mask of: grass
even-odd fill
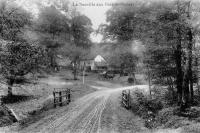
[[[33,96],[23,95],[8,95],[10,96],[5,96],[2,98],[2,102],[5,104],[11,104],[19,102],[21,102],[29,100],[33,98]]]
[[[154,94],[151,99],[149,96],[145,95],[141,92],[138,90],[132,93],[131,96],[132,97],[131,101],[132,109],[131,109],[133,113],[138,115],[142,118],[144,119],[146,127],[149,128],[155,128],[166,129],[170,128],[172,129],[183,128],[181,129],[185,132],[184,133],[196,132],[200,132],[200,128],[198,127],[197,126],[200,121],[200,107],[196,106],[194,106],[188,109],[184,112],[181,112],[179,107],[174,104],[176,102],[172,102],[169,98],[169,94],[166,89],[160,87],[158,91],[158,87],[155,92],[154,90]],[[195,99],[195,101],[197,96],[196,94]],[[190,127],[191,128],[187,128],[185,127]]]
[[[29,117],[25,119],[23,119],[23,120],[19,122],[20,128],[24,128],[31,124],[32,124],[41,119],[47,116],[50,116],[52,114],[59,112],[59,111],[67,108],[67,104],[63,104],[63,106],[62,107],[58,107],[54,108],[53,103],[53,99],[49,99],[47,100],[42,104],[42,108],[41,108],[37,110],[33,110],[29,112],[28,111]],[[72,101],[70,102],[72,102],[81,97],[87,94],[91,93],[95,91],[94,89],[86,85],[82,85],[81,83],[76,83],[75,86],[74,84],[72,89],[71,87],[71,95]]]
[[[4,97],[3,100],[4,104],[9,108],[12,108],[15,112],[20,118],[21,119],[19,123],[24,124],[28,121],[28,122],[32,121],[32,122],[36,121],[44,116],[48,115],[48,112],[52,112],[57,110],[53,108],[53,97],[52,93],[54,89],[54,86],[52,86],[43,82],[39,82],[42,80],[48,80],[49,77],[58,76],[63,81],[61,82],[73,83],[71,84],[67,84],[61,87],[65,88],[69,88],[73,91],[71,91],[72,97],[72,102],[78,98],[79,98],[89,93],[91,93],[95,91],[94,89],[86,85],[83,85],[81,81],[79,80],[76,81],[72,80],[73,75],[71,75],[71,72],[67,71],[62,71],[58,73],[54,73],[50,75],[46,74],[45,73],[45,77],[44,74],[40,76],[38,73],[37,78],[37,80],[31,79],[29,80],[33,82],[29,82],[21,85],[14,85],[13,90],[13,95],[10,97]],[[8,121],[9,122],[6,122],[8,125],[13,123]],[[1,120],[5,120],[0,118],[0,122]],[[68,78],[67,80],[65,79]]]
[[[15,122],[17,122],[16,118],[12,115],[10,111],[4,106],[0,106],[0,127],[7,126]]]

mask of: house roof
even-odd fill
[[[101,55],[97,55],[94,59],[95,62],[106,62],[106,61]]]
[[[89,56],[82,59],[81,61],[94,60],[98,61],[97,62],[101,61],[105,61],[106,62],[105,58],[103,56],[99,55],[94,55],[96,56],[92,55],[94,56]]]

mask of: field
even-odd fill
[[[13,109],[16,114],[18,118],[19,121],[23,123],[26,121],[31,121],[29,120],[36,116],[35,114],[40,114],[46,110],[54,109],[53,108],[53,93],[54,88],[69,88],[71,89],[72,97],[72,101],[73,101],[82,96],[95,91],[96,90],[86,85],[82,85],[82,81],[78,80],[74,81],[73,79],[72,81],[72,75],[70,71],[61,71],[63,72],[56,73],[39,75],[37,79],[33,78],[28,82],[30,83],[25,83],[22,85],[14,85],[13,90],[13,94],[12,99],[11,99],[7,97],[3,98],[3,100],[5,104],[9,109]],[[7,125],[4,122],[3,126]],[[9,120],[7,124],[10,124]],[[33,118],[36,119],[38,118]]]

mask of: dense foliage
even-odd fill
[[[21,39],[20,36],[22,32],[22,28],[26,26],[31,24],[31,15],[26,11],[16,5],[10,3],[6,1],[0,1],[0,33],[0,37],[4,39],[9,40],[17,41]]]
[[[69,57],[71,61],[75,64],[77,64],[85,53],[81,48],[89,49],[91,42],[89,36],[92,31],[91,26],[91,22],[89,18],[79,13],[74,10],[73,12],[69,11],[68,1],[49,1],[45,4],[39,2],[38,6],[39,12],[37,17],[32,16],[29,12],[18,6],[15,2],[7,1],[0,1],[0,37],[5,43],[1,43],[1,50],[0,52],[1,56],[0,60],[1,68],[2,75],[7,79],[8,89],[8,94],[12,94],[12,86],[20,76],[24,76],[29,73],[33,73],[37,71],[41,68],[45,69],[50,68],[58,68],[56,60],[56,56],[59,54]],[[63,49],[61,53],[58,53],[59,49]],[[76,65],[73,66],[75,71],[77,69]]]
[[[139,40],[145,45],[146,51],[144,54],[144,58],[143,60],[146,65],[146,69],[150,74],[147,75],[151,78],[154,83],[165,84],[169,85],[170,90],[174,93],[177,92],[175,99],[178,99],[178,105],[181,105],[182,109],[191,105],[193,100],[193,74],[193,68],[192,68],[194,60],[193,52],[194,48],[193,47],[196,40],[196,36],[198,36],[198,25],[195,21],[199,20],[198,14],[198,10],[197,3],[189,1],[172,1],[168,2],[164,1],[155,1],[153,0],[147,3],[141,2],[136,1],[134,7],[114,7],[107,12],[107,20],[108,24],[101,25],[100,30],[104,35],[104,40],[113,40],[118,42]]]

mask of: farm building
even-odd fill
[[[85,66],[86,70],[99,71],[106,70],[108,68],[108,64],[104,58],[100,55],[95,56],[97,57],[86,59],[84,59],[80,61],[80,69],[83,69]]]

